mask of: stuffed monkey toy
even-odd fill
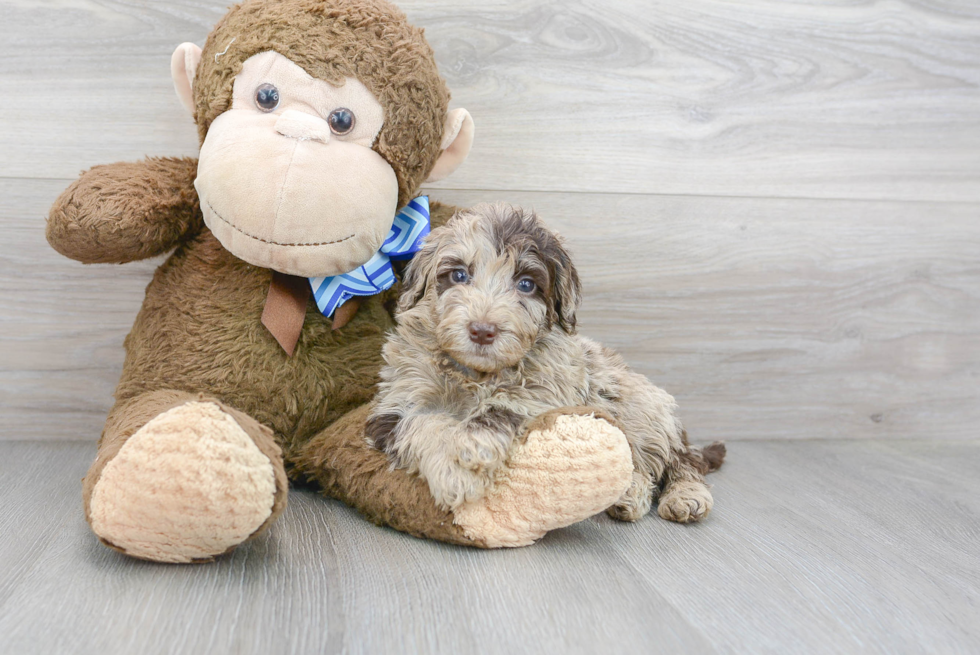
[[[50,211],[46,238],[59,253],[84,263],[122,263],[173,252],[155,273],[126,344],[125,363],[94,462],[83,482],[84,513],[102,543],[134,557],[163,562],[207,561],[264,532],[285,509],[289,480],[315,484],[327,495],[350,504],[374,522],[422,537],[479,547],[528,545],[550,530],[577,522],[612,505],[630,485],[632,466],[629,447],[618,428],[585,407],[552,412],[533,423],[490,493],[451,512],[437,508],[424,482],[397,469],[364,438],[365,421],[378,378],[385,335],[393,326],[393,252],[386,249],[399,231],[397,218],[414,214],[420,235],[427,210],[434,226],[447,221],[454,209],[416,198],[421,183],[447,177],[467,156],[473,139],[473,121],[465,109],[448,110],[449,94],[421,30],[410,25],[402,12],[382,0],[253,0],[232,8],[208,36],[204,49],[183,43],[174,54],[171,67],[177,94],[196,122],[201,144],[200,159],[158,158],[93,167],[63,193]]]

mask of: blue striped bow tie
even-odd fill
[[[392,227],[379,251],[366,263],[354,270],[337,276],[309,278],[316,304],[324,316],[330,317],[338,307],[354,296],[368,296],[377,294],[390,288],[395,281],[391,260],[409,259],[422,248],[422,239],[430,233],[430,216],[428,196],[421,196],[414,199],[395,216]]]

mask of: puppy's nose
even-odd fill
[[[492,324],[471,322],[468,327],[470,339],[473,342],[482,345],[491,345],[497,335],[497,326]]]

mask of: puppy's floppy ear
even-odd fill
[[[550,300],[554,318],[560,327],[568,334],[574,334],[576,330],[576,312],[581,302],[581,283],[576,269],[560,238],[555,234],[548,241],[544,254],[550,268],[551,286]]]
[[[397,310],[403,312],[415,306],[424,295],[435,263],[435,256],[437,249],[436,243],[432,236],[438,237],[438,230],[427,237],[423,248],[412,258],[404,272],[401,293],[398,301]]]

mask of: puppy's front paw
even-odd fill
[[[502,435],[487,429],[468,427],[465,435],[457,449],[456,459],[460,466],[477,474],[491,475],[505,461],[509,443],[511,439],[506,435]]]
[[[437,504],[440,508],[452,511],[467,501],[475,500],[482,497],[489,482],[488,476],[451,463],[446,463],[437,470],[428,472],[425,476],[432,495]]]
[[[609,516],[619,521],[637,521],[648,513],[652,507],[653,485],[650,475],[634,471],[630,486],[619,500],[606,511]]]
[[[699,521],[708,515],[713,506],[713,498],[706,485],[700,482],[678,482],[669,486],[659,499],[658,513],[663,519],[683,523]]]

